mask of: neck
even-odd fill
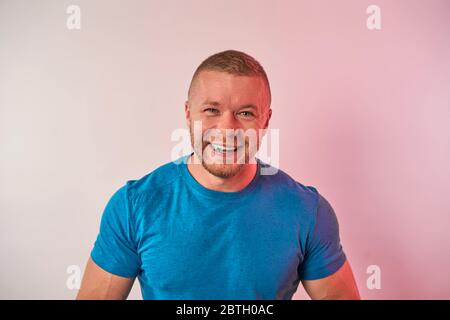
[[[236,192],[240,191],[246,187],[252,181],[255,176],[257,168],[257,164],[255,163],[244,164],[240,171],[235,175],[228,178],[224,178],[218,177],[212,174],[207,170],[206,170],[202,164],[194,161],[195,153],[193,153],[189,158],[187,163],[187,167],[190,173],[196,181],[206,188],[217,191],[228,192]]]

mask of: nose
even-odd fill
[[[220,118],[216,124],[216,129],[220,131],[224,140],[223,143],[226,144],[234,144],[235,142],[235,136],[236,132],[235,130],[239,129],[241,126],[239,122],[232,111],[227,111],[222,114]]]
[[[230,111],[225,111],[222,115],[219,120],[216,124],[216,128],[225,131],[223,130],[230,129],[238,129],[240,126],[239,122],[236,119],[234,113]]]

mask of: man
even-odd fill
[[[185,105],[186,120],[191,132],[191,142],[194,152],[162,166],[137,181],[129,181],[112,196],[104,211],[99,233],[86,268],[78,299],[126,299],[134,281],[138,277],[144,299],[291,299],[301,281],[311,299],[359,299],[359,295],[349,263],[340,243],[338,222],[331,206],[313,187],[304,186],[280,170],[264,175],[261,169],[269,167],[254,156],[260,145],[260,136],[256,135],[256,142],[241,134],[230,135],[229,132],[264,131],[268,127],[272,112],[270,108],[271,97],[269,83],[265,71],[255,59],[243,52],[228,50],[209,57],[198,67],[192,79]],[[195,136],[195,124],[201,124],[201,137]],[[216,133],[212,138],[204,137],[212,131]]]

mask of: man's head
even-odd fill
[[[206,170],[217,177],[226,178],[234,176],[252,159],[259,148],[262,129],[267,129],[272,112],[270,108],[271,96],[268,78],[262,66],[252,57],[242,52],[232,50],[228,50],[213,55],[204,60],[195,71],[189,88],[188,99],[185,104],[186,118],[191,134],[191,141],[195,154],[201,161]],[[194,123],[201,123],[201,137],[196,137],[194,133]],[[197,144],[198,139],[201,139],[201,143]],[[256,136],[251,135],[256,132]]]

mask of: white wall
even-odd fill
[[[253,55],[264,65],[271,81],[274,113],[271,127],[280,129],[281,146],[280,163],[282,168],[302,183],[316,186],[333,204],[341,225],[341,237],[364,298],[450,298],[449,188],[450,50],[449,38],[450,8],[448,1],[287,1],[86,1],[33,1],[1,0],[0,8],[0,298],[72,299],[77,291],[67,289],[67,267],[74,264],[83,268],[96,236],[102,211],[111,194],[128,179],[139,178],[170,159],[172,130],[184,127],[183,104],[190,78],[196,66],[208,55],[226,49],[239,49]],[[371,31],[366,28],[366,8],[371,4],[380,5],[382,16],[382,30]],[[382,272],[382,289],[370,291],[366,286],[369,265],[379,265]],[[69,30],[66,26],[68,5],[78,5],[81,9],[81,30]],[[136,285],[130,298],[141,298]],[[301,290],[295,298],[306,298]]]

